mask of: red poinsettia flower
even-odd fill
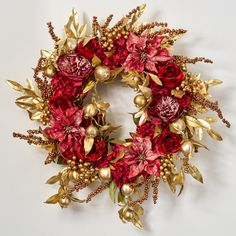
[[[152,143],[149,137],[144,138],[136,136],[137,137],[133,137],[133,143],[131,147],[127,148],[126,153],[122,161],[129,166],[129,172],[128,177],[129,179],[137,176],[142,173],[157,176],[159,176],[159,171],[160,163],[158,158],[159,156],[158,152],[154,152],[152,149]]]
[[[169,54],[168,50],[161,48],[160,47],[161,43],[164,38],[163,36],[156,36],[152,39],[148,41],[147,35],[138,36],[133,33],[130,33],[129,37],[126,44],[126,47],[129,53],[129,54],[125,61],[123,65],[126,71],[131,70],[135,70],[139,72],[141,72],[145,70],[146,69],[151,72],[157,73],[156,64],[159,62],[164,62],[169,60],[172,58]]]
[[[85,136],[85,130],[84,128],[80,126],[82,121],[83,113],[84,112],[76,107],[72,107],[63,111],[63,110],[59,109],[53,112],[53,118],[50,123],[50,127],[46,128],[44,131],[50,138],[59,142],[58,146],[61,153],[67,157],[71,158],[76,152],[77,148],[81,146],[83,141],[83,137]]]

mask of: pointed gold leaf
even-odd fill
[[[58,203],[59,199],[59,195],[57,194],[54,195],[48,198],[45,202],[45,203],[50,204],[54,204]]]
[[[207,131],[210,136],[214,139],[218,141],[222,141],[223,139],[219,133],[214,130],[211,129]]]
[[[87,155],[91,150],[93,146],[94,142],[94,138],[92,137],[90,137],[86,136],[84,140],[84,146],[85,154]]]
[[[153,81],[158,85],[160,86],[164,86],[163,85],[161,81],[158,77],[157,75],[150,73],[148,73]]]
[[[54,184],[60,180],[60,175],[55,175],[57,176],[53,176],[46,181],[46,184]]]
[[[96,83],[95,81],[89,81],[83,90],[83,93],[87,93],[88,92],[92,89],[93,89]]]

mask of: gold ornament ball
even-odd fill
[[[88,128],[86,129],[86,133],[89,137],[93,137],[93,138],[97,136],[98,136],[99,132],[99,130],[93,125],[92,125],[88,126]]]
[[[97,113],[97,107],[96,105],[91,103],[92,104],[88,104],[84,106],[83,110],[86,117],[92,117],[96,115]]]
[[[181,131],[181,132],[185,130],[186,126],[186,125],[183,119],[180,119],[176,120],[176,121],[172,123],[172,125],[177,131]]]
[[[131,185],[127,184],[124,184],[121,189],[122,194],[127,197],[132,195],[134,191],[134,189]]]
[[[147,100],[146,100],[145,96],[142,95],[138,95],[134,98],[134,102],[137,107],[142,107],[146,105],[147,104]]]
[[[111,171],[110,167],[106,167],[108,168],[103,168],[99,169],[99,176],[102,181],[110,181],[111,177]]]
[[[124,211],[123,215],[125,219],[125,220],[130,221],[133,219],[134,215],[132,210],[128,208],[128,209]]]
[[[191,157],[193,153],[194,149],[194,147],[191,141],[184,141],[182,145],[181,146],[181,150],[183,154],[187,157]]]
[[[56,71],[55,67],[53,65],[49,65],[48,68],[47,66],[44,72],[44,73],[47,77],[52,78]]]
[[[69,206],[67,205],[69,205],[71,201],[70,198],[66,197],[62,197],[59,199],[59,203],[62,208],[65,208]]]
[[[94,75],[96,80],[102,82],[109,80],[110,76],[110,68],[106,66],[100,66],[102,65],[98,66],[95,68]]]

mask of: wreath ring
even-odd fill
[[[194,74],[188,70],[187,64],[199,62],[212,63],[209,59],[202,57],[191,58],[170,54],[170,50],[176,40],[187,31],[182,29],[168,29],[167,23],[156,22],[134,25],[145,9],[145,4],[132,10],[112,27],[109,26],[113,15],[109,16],[103,25],[99,24],[96,17],[93,18],[92,35],[86,33],[87,25],[79,25],[77,13],[74,9],[65,27],[65,37],[60,38],[55,35],[52,24],[48,23],[49,32],[55,43],[55,50],[51,52],[42,49],[38,64],[34,71],[34,78],[37,89],[31,81],[27,79],[27,88],[16,82],[8,80],[8,84],[24,95],[16,99],[16,104],[27,111],[31,120],[39,121],[42,125],[37,129],[28,131],[27,135],[13,133],[14,137],[26,140],[30,144],[44,149],[49,153],[44,164],[55,163],[65,166],[58,174],[48,179],[47,184],[59,184],[58,192],[45,201],[49,204],[58,204],[65,209],[71,202],[88,203],[98,194],[108,188],[111,200],[120,204],[119,217],[124,223],[131,222],[138,228],[142,228],[140,217],[143,213],[142,203],[146,200],[151,189],[154,203],[157,203],[159,181],[167,183],[174,194],[177,190],[182,193],[186,174],[190,175],[199,182],[203,183],[203,178],[197,167],[190,163],[194,153],[200,148],[208,148],[201,142],[204,130],[215,140],[222,141],[222,136],[210,127],[216,118],[207,116],[201,119],[196,116],[205,113],[209,110],[213,110],[228,128],[231,124],[224,118],[217,102],[210,101],[208,89],[223,82],[219,80],[202,81],[199,75]],[[129,139],[121,140],[112,138],[111,134],[118,129],[106,120],[106,113],[109,107],[109,103],[100,97],[96,88],[98,83],[110,83],[117,79],[137,92],[134,101],[138,111],[132,114],[136,126],[136,132],[131,134]],[[85,199],[78,198],[76,194],[93,183],[98,185]],[[84,100],[88,93],[93,93],[91,100],[85,104]]]

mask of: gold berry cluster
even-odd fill
[[[190,73],[187,73],[184,80],[181,83],[177,88],[176,86],[176,90],[179,91],[187,92],[192,93],[200,93],[205,92],[205,84],[204,82],[200,80],[200,76],[198,75],[194,75]]]
[[[167,156],[163,158],[159,161],[161,162],[160,169],[160,176],[164,182],[166,182],[168,178],[168,176],[170,176],[173,172],[174,171],[176,170],[176,167],[173,161],[173,157],[172,157]]]
[[[98,178],[98,174],[97,176],[98,170],[98,168],[94,168],[91,163],[87,162],[84,162],[81,158],[77,164],[75,161],[76,158],[73,158],[73,160],[68,160],[67,163],[70,166],[68,167],[72,170],[69,173],[69,179],[73,182],[77,182],[81,180],[82,181],[87,184],[91,183],[97,180]]]

